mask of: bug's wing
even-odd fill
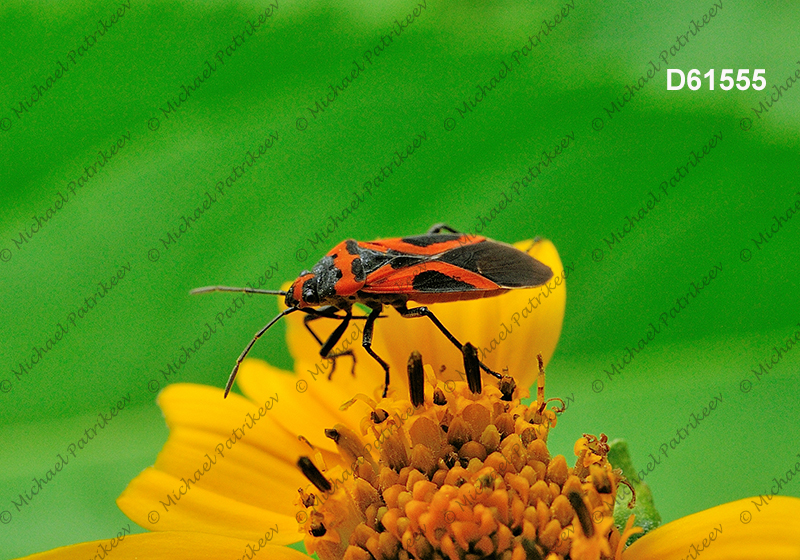
[[[369,274],[362,292],[368,293],[393,293],[402,294],[425,293],[440,293],[496,292],[505,288],[524,288],[542,285],[553,276],[552,270],[544,264],[512,246],[489,240],[457,246],[431,257],[401,255]]]
[[[479,243],[457,247],[438,256],[437,260],[471,272],[479,274],[501,287],[508,288],[522,288],[540,286],[552,278],[553,272],[548,266],[513,246],[486,239]]]

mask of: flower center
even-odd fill
[[[362,422],[362,434],[371,434],[369,443],[343,424],[325,432],[336,443],[344,463],[323,472],[306,456],[298,464],[316,489],[300,491],[301,519],[308,553],[317,553],[322,560],[467,559],[494,558],[508,560],[569,558],[583,560],[619,557],[629,534],[636,532],[631,519],[621,534],[612,519],[621,473],[607,461],[607,439],[586,435],[575,443],[576,465],[570,468],[562,455],[551,456],[546,445],[550,429],[556,425],[557,416],[544,399],[544,373],[541,362],[537,398],[529,407],[523,404],[510,376],[499,381],[500,388],[488,385],[478,394],[471,392],[469,383],[449,381],[443,385],[426,365],[430,398],[423,396],[419,364],[408,364],[412,401],[383,399]]]

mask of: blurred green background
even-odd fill
[[[234,50],[215,58],[268,9],[267,2],[147,3],[10,2],[0,8],[3,63],[0,67],[0,279],[0,390],[0,513],[0,558],[11,558],[70,543],[114,536],[129,522],[113,501],[140,469],[152,464],[168,434],[148,383],[190,344],[230,301],[225,295],[189,298],[188,289],[213,283],[242,285],[278,265],[268,288],[277,288],[348,236],[362,240],[419,233],[439,220],[468,231],[567,134],[575,140],[485,228],[484,235],[510,242],[537,234],[551,239],[571,267],[564,331],[548,372],[548,394],[575,398],[552,436],[552,448],[571,457],[572,443],[583,431],[627,438],[638,469],[718,394],[723,401],[647,479],[665,522],[737,498],[762,494],[797,461],[800,350],[791,349],[760,380],[751,372],[800,328],[800,217],[790,218],[760,247],[753,241],[800,199],[800,84],[786,90],[767,112],[752,110],[799,68],[800,14],[791,3],[727,1],[694,36],[689,32],[713,6],[713,2],[574,2],[563,20],[545,33],[565,2],[425,2],[284,2]],[[266,297],[247,304],[171,380],[221,386],[241,348],[277,309]],[[767,90],[697,90],[666,91],[666,68],[709,70],[764,68]],[[18,511],[11,502],[107,409],[130,392],[131,404],[27,506]],[[604,372],[716,264],[723,271],[612,380]],[[310,242],[393,157],[421,133],[427,140],[320,244]],[[279,139],[173,244],[160,243],[272,132]],[[290,369],[279,324],[252,353]],[[126,133],[130,138],[97,174],[71,195],[67,186]],[[131,267],[122,280],[74,325],[67,318],[123,266]],[[717,133],[717,147],[665,194],[658,189]],[[612,248],[605,241],[645,205],[652,190],[662,200]],[[59,330],[59,321],[70,331],[20,379],[13,372]],[[20,116],[14,111],[68,59],[71,50],[76,62]],[[661,68],[617,113],[606,111],[650,68],[650,60]],[[14,242],[55,204],[60,192],[71,197],[25,244]],[[310,110],[359,65],[364,69],[316,116]],[[504,66],[513,69],[464,116],[459,112]],[[161,111],[207,68],[207,78],[168,116]],[[124,14],[88,49],[84,37],[119,10]],[[800,496],[800,484],[794,479],[780,494]],[[417,8],[419,16],[399,31],[398,23]],[[658,56],[679,42],[684,44],[663,62]],[[380,45],[383,50],[368,63],[363,53]],[[515,62],[514,53],[533,43],[530,53]]]

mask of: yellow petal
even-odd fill
[[[151,531],[193,531],[226,536],[251,541],[258,540],[268,528],[277,527],[277,531],[272,540],[272,544],[289,544],[299,540],[298,523],[294,516],[280,514],[239,501],[182,481],[178,478],[153,468],[148,468],[133,480],[117,500],[117,504],[134,522]],[[252,488],[251,491],[270,493],[270,488]]]
[[[222,440],[215,434],[184,428],[173,428],[168,439],[155,464],[155,468],[180,480],[184,478],[191,481],[194,486],[267,510],[292,516],[300,509],[294,503],[298,497],[298,488],[305,486],[308,482],[294,463],[289,464],[247,444],[247,434],[240,441]],[[230,450],[225,446],[232,442]]]
[[[205,431],[219,436],[223,441],[232,435],[234,428],[239,429],[248,422],[253,424],[253,419],[259,417],[246,440],[246,444],[261,448],[265,453],[284,460],[288,464],[294,465],[299,455],[307,453],[308,448],[297,439],[295,432],[284,430],[274,418],[279,414],[297,415],[297,411],[279,390],[271,390],[255,403],[235,394],[231,394],[224,400],[222,389],[207,386],[190,384],[172,384],[159,394],[158,402],[164,413],[169,427],[185,427]]]
[[[191,384],[174,384],[160,394],[159,401],[171,429],[169,438],[152,469],[148,469],[133,480],[118,500],[119,507],[140,525],[155,530],[194,530],[202,528],[213,533],[252,539],[265,523],[277,523],[282,534],[276,538],[279,545],[298,541],[296,515],[300,508],[295,505],[299,488],[308,484],[297,467],[298,456],[310,453],[308,447],[274,421],[274,412],[287,405],[278,392],[264,397],[259,406],[234,393],[224,400],[221,389]],[[339,456],[324,452],[322,459],[336,465]]]
[[[429,305],[430,309],[461,343],[470,342],[477,347],[479,358],[488,366],[501,374],[506,367],[520,387],[528,388],[532,385],[538,372],[536,354],[542,352],[546,364],[552,355],[561,332],[566,301],[563,266],[554,245],[548,240],[518,242],[515,246],[552,268],[554,276],[546,286],[530,289],[516,289],[500,296],[482,299]],[[460,379],[454,372],[463,370],[463,358],[453,344],[426,318],[404,319],[392,310],[386,310],[387,318],[377,321],[375,329],[375,350],[394,366],[392,382],[405,380],[408,356],[413,349],[421,352],[424,362],[433,365],[435,372],[444,367],[452,379]]]
[[[700,557],[704,560],[729,560],[763,558],[773,560],[800,560],[800,498],[775,497],[771,500],[758,497],[739,500],[696,513],[664,525],[642,537],[623,553],[623,560],[652,560]]]
[[[348,387],[352,389],[352,379],[349,369],[349,364],[340,364],[341,371],[337,370],[335,378],[329,382],[325,376],[315,379],[310,375],[302,373],[295,375],[279,370],[260,360],[248,359],[243,362],[238,377],[238,383],[242,391],[255,402],[262,402],[274,395],[279,395],[280,405],[274,408],[271,418],[287,432],[307,438],[314,446],[338,455],[335,445],[330,439],[324,436],[324,430],[341,422],[356,430],[363,415],[363,409],[356,408],[345,411],[338,410],[340,406],[359,392],[365,392],[364,387],[351,392],[347,392]],[[288,325],[288,330],[303,329],[302,320],[299,325],[293,324]],[[305,362],[302,358],[296,363],[296,367],[304,367]],[[309,455],[309,447],[303,447],[303,454]],[[350,359],[346,357],[341,360],[346,363]]]
[[[274,532],[266,529],[257,540],[250,541],[215,535],[190,532],[170,532],[123,535],[121,540],[117,538],[82,543],[64,547],[26,557],[25,560],[85,560],[89,558],[111,556],[116,560],[218,560],[222,558],[236,559],[249,556],[266,560],[308,560],[308,556],[289,548],[268,544],[268,537],[273,539]]]

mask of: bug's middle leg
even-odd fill
[[[405,318],[428,317],[441,332],[463,353],[463,345],[440,321],[426,306],[422,306],[415,308],[409,310],[405,304],[401,306],[396,306],[397,311]],[[502,375],[492,370],[480,361],[478,361],[478,365],[487,373],[501,380]]]
[[[456,230],[445,223],[436,223],[430,227],[426,233],[427,235],[433,234],[437,234],[444,230],[448,231],[455,234],[460,233]]]
[[[382,366],[385,372],[385,384],[382,396],[384,399],[387,395],[390,380],[389,365],[371,349],[374,324],[375,320],[379,317],[382,310],[382,306],[378,307],[373,307],[365,323],[363,332],[362,345],[367,352]]]

